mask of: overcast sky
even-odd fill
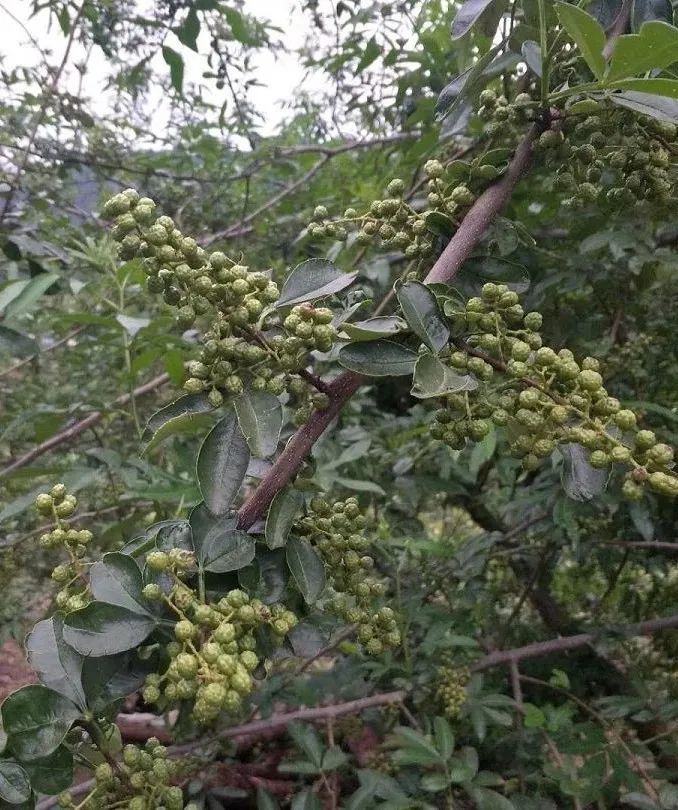
[[[30,43],[28,35],[22,28],[21,22],[41,47],[51,52],[50,64],[54,65],[60,62],[67,41],[58,26],[48,27],[49,18],[47,13],[43,12],[34,17],[30,16],[32,3],[28,0],[0,0],[0,51],[5,69],[19,65],[37,64],[41,58],[38,49]],[[275,56],[262,50],[257,57],[257,77],[266,87],[252,89],[252,97],[256,105],[265,115],[264,133],[270,133],[283,116],[280,105],[290,98],[303,79],[303,69],[293,55],[285,54]],[[285,31],[284,39],[288,48],[295,48],[304,42],[307,21],[298,9],[296,0],[246,0],[245,7],[247,11],[260,17],[267,17],[276,25]],[[103,78],[106,74],[106,58],[98,47],[91,54],[84,83],[84,93],[92,99],[95,112],[105,114],[107,102],[103,87]],[[185,82],[199,82],[206,65],[204,57],[181,45],[173,34],[169,34],[165,43],[182,54],[186,65]],[[78,71],[70,70],[61,87],[77,91]],[[159,126],[164,116],[162,97],[155,99],[158,106],[156,117]],[[74,47],[70,63],[76,62],[84,57],[84,50]],[[169,70],[159,54],[156,69]],[[223,103],[224,97],[209,97],[216,103]]]

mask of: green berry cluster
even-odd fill
[[[88,584],[85,576],[86,566],[84,559],[87,553],[87,547],[91,542],[93,537],[92,532],[86,529],[79,530],[71,527],[65,521],[73,515],[77,506],[77,501],[74,495],[68,493],[63,483],[58,483],[52,487],[49,493],[41,493],[36,497],[35,506],[40,515],[53,518],[54,528],[42,534],[39,539],[40,546],[47,549],[62,548],[68,556],[68,562],[56,566],[51,573],[52,580],[62,587],[55,597],[56,607],[65,612],[71,612],[86,606],[90,600]]]
[[[540,331],[543,316],[536,312],[524,313],[517,294],[504,285],[489,283],[483,286],[481,296],[469,299],[463,310],[450,310],[448,314],[456,328],[467,334],[460,350],[451,352],[447,360],[457,372],[471,372],[481,384],[474,391],[448,395],[445,407],[436,413],[431,435],[458,449],[468,440],[479,441],[489,432],[491,423],[508,429],[511,454],[521,459],[525,470],[535,470],[558,444],[575,443],[587,448],[589,463],[596,468],[607,468],[613,463],[626,466],[628,472],[621,491],[631,500],[641,497],[645,483],[653,490],[666,495],[678,495],[678,476],[672,471],[674,454],[672,448],[658,441],[653,431],[638,429],[636,414],[609,395],[604,387],[598,359],[587,357],[579,364],[568,349],[555,350],[543,345]]]
[[[504,95],[498,95],[494,90],[487,88],[481,92],[479,98],[480,106],[478,110],[479,117],[485,122],[485,133],[490,137],[514,137],[516,126],[522,126],[527,121],[534,119],[538,102],[533,99],[528,92],[520,92],[510,103]],[[485,179],[494,179],[490,175]]]
[[[577,209],[587,204],[605,204],[613,208],[622,209],[643,203],[666,205],[672,200],[675,182],[671,174],[671,155],[678,132],[678,128],[674,123],[637,115],[633,112],[590,100],[588,104],[594,113],[582,118],[580,114],[569,115],[565,109],[561,128],[548,130],[541,135],[535,147],[547,166],[558,168],[553,180],[555,188],[570,194],[563,201],[564,207]]]
[[[471,678],[469,666],[461,666],[450,657],[446,657],[442,664],[436,669],[436,684],[437,682],[436,696],[442,706],[444,714],[448,719],[457,719],[467,698],[466,688]]]
[[[104,215],[116,218],[112,233],[119,245],[120,256],[124,259],[142,256],[150,291],[163,294],[165,303],[177,307],[177,324],[184,329],[191,327],[199,316],[204,318],[208,325],[202,336],[202,348],[197,358],[188,363],[184,389],[190,393],[208,392],[210,403],[215,407],[221,405],[225,396],[237,396],[246,388],[280,394],[306,365],[309,352],[315,350],[328,351],[337,337],[330,310],[306,305],[295,307],[281,325],[273,304],[279,299],[278,286],[264,273],[254,271],[220,251],[207,252],[191,238],[183,235],[169,216],[154,217],[155,203],[148,198],[141,198],[135,189],[128,189],[112,197],[104,206]]]
[[[182,767],[180,762],[168,758],[167,749],[155,738],[150,738],[142,748],[134,745],[126,745],[123,751],[122,760],[115,768],[107,762],[98,765],[94,772],[95,787],[85,800],[77,805],[80,810],[97,810],[110,807],[123,808],[127,810],[193,810],[194,804],[185,804],[181,788],[171,783],[181,775]],[[71,794],[67,791],[58,796],[59,808],[76,808]]]
[[[143,693],[144,700],[163,709],[182,701],[191,701],[193,718],[200,725],[211,724],[223,712],[233,715],[240,711],[243,701],[254,689],[253,671],[260,665],[256,635],[263,627],[268,627],[272,641],[279,644],[297,623],[296,615],[281,605],[267,606],[258,599],[252,599],[242,590],[231,590],[215,603],[205,603],[186,585],[178,580],[166,597],[155,583],[147,585],[143,594],[150,600],[163,599],[177,618],[174,628],[175,639],[165,646],[168,664],[163,673],[153,673],[147,676]],[[147,556],[147,563],[152,570],[165,572],[176,570],[172,552],[155,551]]]
[[[331,586],[338,595],[329,601],[329,608],[346,622],[357,625],[357,636],[367,653],[376,655],[399,645],[401,638],[395,614],[391,608],[383,607],[375,610],[374,601],[385,594],[385,584],[369,574],[374,569],[374,558],[364,553],[370,547],[370,540],[365,536],[366,518],[362,513],[357,499],[353,497],[330,504],[325,498],[316,497],[311,500],[309,513],[294,525],[297,533],[311,540],[326,565]]]

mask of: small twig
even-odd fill
[[[330,386],[321,379],[321,378],[305,369],[302,369],[297,372],[299,376],[320,392],[326,394],[330,394]]]
[[[94,411],[87,416],[38,445],[12,462],[0,471],[1,478],[27,465],[45,453],[71,440],[93,426],[101,422],[107,411],[126,404],[130,401],[131,395],[138,397],[154,391],[169,381],[169,374],[162,374],[152,379],[146,383],[136,388],[129,394],[125,394],[115,399],[106,411]]]
[[[624,34],[628,25],[634,0],[623,0],[620,11],[611,28],[608,35],[607,41],[603,49],[602,54],[605,60],[609,59],[613,52],[619,37]]]
[[[89,327],[86,325],[81,325],[63,337],[52,344],[42,349],[30,356],[1,371],[0,372],[0,378],[6,377],[14,372],[38,359],[39,357],[52,351],[67,343]]]

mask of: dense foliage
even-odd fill
[[[19,639],[37,679],[0,703],[0,808],[211,808],[478,808],[482,810],[678,808],[676,549],[676,353],[675,208],[678,186],[678,30],[669,1],[432,0],[303,0],[289,23],[307,31],[301,47],[246,3],[193,0],[154,3],[34,1],[34,18],[52,26],[49,51],[33,38],[37,61],[2,65],[0,264],[1,435],[0,640]],[[303,63],[307,79],[273,125],[257,91],[270,55]],[[96,78],[87,71],[93,56],[104,66]]]

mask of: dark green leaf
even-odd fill
[[[200,22],[195,8],[191,7],[185,19],[182,23],[176,30],[176,34],[181,43],[193,50],[198,52],[197,41],[200,31]]]
[[[238,570],[246,566],[253,560],[255,552],[255,539],[246,533],[236,529],[237,519],[213,516],[202,503],[192,511],[190,518],[197,561],[201,569],[215,573],[222,573]]]
[[[4,314],[7,319],[15,318],[32,310],[35,305],[45,292],[60,279],[60,275],[53,272],[41,273],[30,280],[4,309]]]
[[[84,710],[86,701],[81,681],[81,674],[83,663],[83,658],[63,641],[63,618],[60,613],[52,617],[38,622],[26,638],[26,649],[28,661],[42,684],[67,698]]]
[[[318,769],[322,764],[324,746],[315,728],[309,724],[298,721],[292,721],[287,725],[287,730],[297,746]]]
[[[250,458],[250,452],[234,412],[230,412],[221,421],[217,423],[204,440],[199,452],[196,468],[201,492],[208,509],[216,516],[225,515],[231,507],[245,477]]]
[[[256,796],[257,806],[257,810],[279,810],[279,805],[271,794],[267,791],[258,786]]]
[[[470,31],[485,11],[492,5],[498,5],[497,0],[466,0],[460,7],[455,16],[452,25],[451,32],[453,40],[461,38]]]
[[[25,763],[25,768],[30,780],[31,785],[34,791],[48,795],[55,795],[71,786],[73,779],[73,755],[63,744],[53,752],[50,756],[40,759]]]
[[[678,99],[678,80],[671,79],[653,78],[646,79],[642,78],[627,78],[611,83],[610,87],[634,92],[647,94],[674,99]]]
[[[353,342],[369,341],[394,335],[407,330],[407,323],[401,318],[397,316],[380,316],[357,322],[345,322],[341,328],[351,340]]]
[[[22,358],[36,353],[39,349],[37,342],[32,338],[6,326],[0,324],[0,353],[5,354],[11,357]]]
[[[447,719],[443,717],[438,716],[434,718],[434,737],[436,746],[443,759],[448,760],[454,750],[455,742],[454,735]]]
[[[481,787],[474,787],[468,786],[467,791],[471,797],[476,803],[478,810],[515,810],[513,803],[496,791]]]
[[[435,295],[424,285],[416,281],[408,281],[396,287],[396,296],[401,307],[405,318],[412,331],[433,351],[437,353],[446,345],[449,339],[449,330],[437,303]]]
[[[470,375],[460,375],[454,370],[446,365],[433,355],[425,354],[419,357],[416,363],[413,378],[413,385],[410,393],[416,398],[423,399],[440,396],[461,391],[474,391],[478,386],[477,380]]]
[[[456,229],[455,224],[449,216],[438,211],[428,211],[425,215],[425,220],[428,230],[437,235],[448,239],[453,235]]]
[[[606,42],[605,32],[596,19],[575,5],[557,1],[555,5],[559,20],[579,49],[582,56],[595,76],[601,80],[605,71],[605,61],[602,53]]]
[[[472,99],[480,90],[489,79],[484,73],[501,49],[501,43],[486,52],[473,66],[447,84],[439,94],[434,111],[436,121],[440,121],[451,116],[454,122],[458,118],[452,114],[461,110],[464,104]]]
[[[300,491],[292,487],[285,487],[276,494],[270,505],[265,526],[265,537],[267,546],[271,549],[280,548],[284,546],[291,528],[298,516],[304,503],[303,495]]]
[[[31,793],[31,787],[29,778],[25,770],[17,763],[10,760],[0,759],[0,799],[10,804],[16,805],[29,800]]]
[[[298,265],[285,280],[276,307],[282,307],[291,306],[329,296],[344,289],[354,282],[357,277],[358,272],[344,273],[337,269],[333,263],[324,259],[309,259]]]
[[[542,62],[540,45],[532,40],[528,40],[522,43],[521,52],[527,65],[539,78],[542,74]]]
[[[375,37],[371,37],[364,46],[361,58],[360,59],[356,68],[356,73],[359,74],[373,63],[381,54],[381,49],[376,40]]]
[[[236,40],[244,44],[255,44],[251,35],[244,17],[237,9],[231,6],[220,7],[231,29],[231,32]]]
[[[638,34],[628,34],[619,37],[613,51],[606,79],[608,83],[652,70],[659,70],[669,66],[678,60],[678,29],[665,22],[657,21],[650,21],[643,24]],[[647,92],[653,92],[648,88]]]
[[[629,91],[611,94],[610,99],[613,103],[660,120],[678,123],[678,101],[664,96],[653,95],[649,93]]]
[[[670,24],[673,23],[673,9],[670,0],[633,0],[633,6],[631,20],[632,28],[634,32],[638,32],[643,24],[648,21],[657,20],[665,22]]]
[[[84,608],[68,614],[64,621],[63,635],[64,641],[82,655],[96,657],[111,655],[129,650],[141,644],[153,630],[155,626],[155,619],[150,616],[137,613],[122,607],[101,602],[92,602]]]
[[[195,432],[202,429],[211,423],[211,419],[205,415],[213,410],[204,393],[198,394],[189,394],[178,399],[154,413],[149,419],[144,430],[142,441],[147,442],[142,453],[147,453],[167,437],[178,433]]]
[[[305,790],[295,795],[290,806],[290,810],[322,810],[322,804],[312,788],[306,788]]]
[[[146,675],[157,670],[157,656],[152,656],[141,659],[135,649],[119,654],[85,659],[82,672],[82,682],[89,708],[96,713],[106,711],[114,702],[134,693],[143,685]]]
[[[22,688],[7,697],[0,708],[4,730],[8,738],[8,747],[20,761],[29,761],[47,757],[58,748],[72,724],[80,715],[80,711],[72,702],[56,692],[42,685],[30,685]]]
[[[144,585],[140,568],[131,556],[118,552],[109,552],[93,565],[90,572],[90,585],[94,598],[99,601],[119,606],[140,614],[149,614],[149,604],[143,596],[142,592]]]
[[[181,95],[183,90],[184,70],[184,60],[180,54],[168,46],[162,46],[162,53],[164,60],[170,68],[170,76],[172,85],[178,94]]]
[[[341,348],[338,358],[341,365],[353,371],[370,376],[397,376],[408,375],[412,373],[418,356],[417,352],[407,346],[387,340],[377,340],[373,341],[346,345]]]
[[[449,777],[443,773],[432,773],[422,776],[421,781],[421,786],[425,791],[434,793],[444,791],[449,785]]]
[[[652,540],[654,536],[654,523],[646,503],[642,502],[631,502],[628,506],[629,513],[636,529],[645,541],[648,542]]]
[[[256,458],[266,458],[274,454],[277,448],[283,421],[282,406],[277,396],[265,391],[247,390],[234,401],[235,410],[241,430],[244,435],[251,452]]]
[[[324,564],[309,542],[291,535],[288,539],[285,549],[288,567],[299,590],[306,602],[314,603],[322,593],[326,584],[326,573]]]

